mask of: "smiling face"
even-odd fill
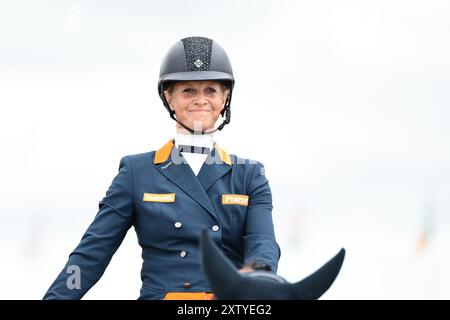
[[[171,109],[175,112],[177,120],[181,122],[188,127],[197,131],[202,130],[204,131],[213,129],[216,122],[226,102],[229,91],[224,85],[217,81],[202,81],[182,81],[174,83],[169,89],[164,91],[165,97]],[[188,132],[177,123],[177,131]]]

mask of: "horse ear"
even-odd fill
[[[337,255],[336,255],[331,259],[324,265],[319,269],[309,276],[302,280],[294,284],[292,284],[291,288],[293,296],[293,299],[306,300],[313,300],[317,299],[325,293],[330,287],[336,278],[342,266],[345,255],[345,249],[342,248]]]
[[[209,283],[214,292],[215,296],[219,299],[228,299],[232,298],[233,291],[235,290],[242,277],[229,259],[228,260],[222,252],[213,241],[210,236],[207,229],[203,230],[200,242],[202,257],[202,261],[204,272]]]

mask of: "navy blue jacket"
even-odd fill
[[[276,272],[280,251],[275,239],[272,218],[272,202],[271,191],[261,163],[229,155],[216,144],[210,152],[197,177],[193,172],[171,140],[158,151],[128,156],[121,158],[119,171],[99,206],[99,211],[78,245],[71,254],[66,265],[45,295],[43,299],[79,299],[99,280],[115,252],[120,245],[130,227],[134,225],[142,251],[143,263],[141,276],[143,283],[139,299],[162,299],[166,292],[199,292],[210,291],[202,270],[198,243],[201,232],[204,228],[209,228],[215,241],[238,269],[250,260],[269,264]],[[72,273],[71,266],[77,266],[81,272],[80,288],[67,287],[67,282]]]

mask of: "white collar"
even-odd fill
[[[175,146],[178,148],[179,145],[183,145],[201,147],[212,149],[212,148],[214,144],[214,139],[212,134],[197,135],[176,133],[175,138]]]

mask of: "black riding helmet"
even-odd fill
[[[158,93],[165,107],[169,112],[171,118],[173,119],[190,132],[194,134],[194,130],[179,122],[175,117],[175,112],[171,110],[169,105],[164,96],[164,92],[171,83],[179,81],[206,80],[214,80],[219,81],[226,85],[230,91],[226,102],[224,108],[221,112],[222,117],[225,116],[224,120],[218,128],[212,131],[221,130],[224,126],[230,122],[231,113],[230,109],[231,97],[234,84],[234,78],[231,65],[228,56],[222,47],[216,42],[211,39],[203,37],[187,37],[176,42],[169,50],[163,60],[161,65],[158,86]]]

